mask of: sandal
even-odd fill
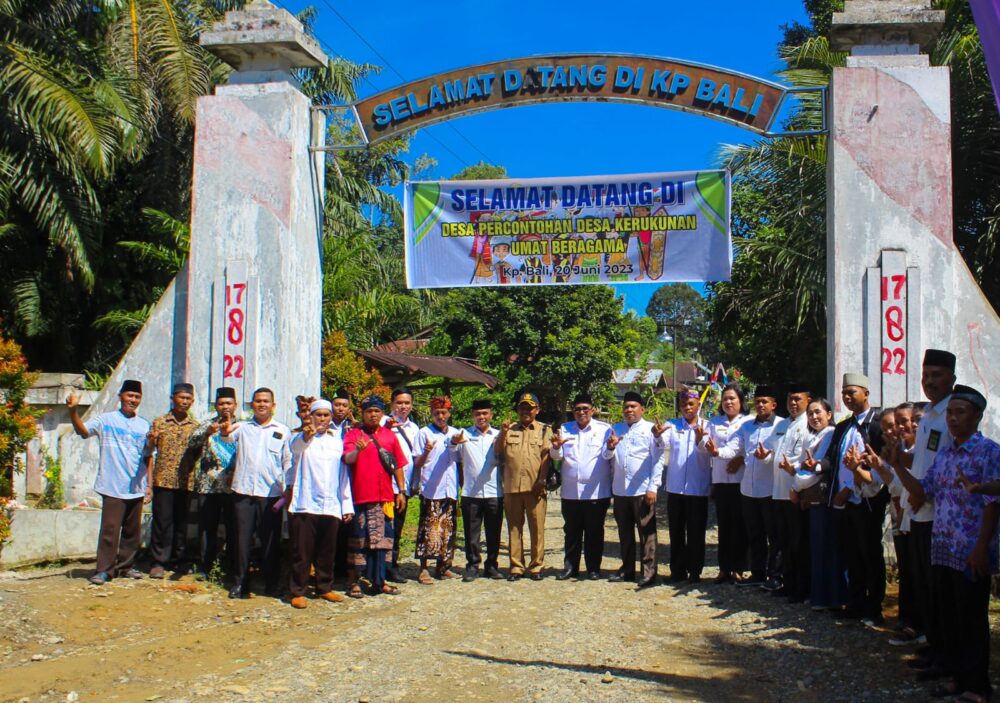
[[[439,580],[443,580],[460,578],[461,577],[449,568],[447,569],[437,571],[437,576]]]
[[[381,589],[381,593],[385,595],[390,595],[394,596],[400,594],[400,589],[396,587],[389,584],[384,584]]]
[[[364,594],[359,583],[357,582],[349,584],[346,594],[349,597],[357,599],[363,598]]]
[[[423,585],[432,585],[434,582],[429,573],[426,569],[425,570],[421,570],[417,578],[418,582]]]

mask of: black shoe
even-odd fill
[[[506,578],[498,569],[492,567],[488,567],[485,572],[485,577],[496,580],[502,580]]]
[[[700,575],[692,575],[687,578],[687,583],[693,585],[698,584],[702,581]]]
[[[589,571],[584,578],[587,580],[593,580],[595,581],[600,579],[601,575],[599,571]]]
[[[386,580],[393,583],[402,584],[407,582],[407,579],[401,575],[396,567],[392,567],[394,568],[387,569],[386,576]]]
[[[479,575],[478,568],[470,567],[465,570],[462,580],[464,582],[471,582],[477,579]]]
[[[231,599],[245,599],[249,598],[249,592],[244,590],[241,585],[237,584],[230,589],[227,596]]]
[[[656,584],[657,577],[655,575],[649,578],[639,581],[637,585],[637,590],[639,590],[651,587]]]
[[[633,575],[626,575],[621,572],[617,572],[609,577],[607,581],[616,583],[621,582],[633,582],[635,579],[634,573]]]
[[[557,574],[555,578],[560,581],[566,580],[577,577],[579,573],[571,569],[567,569]]]
[[[265,591],[265,595],[272,598],[281,599],[284,595],[284,590],[280,587],[276,586],[274,587],[268,587]]]
[[[544,576],[541,572],[532,572],[528,574],[529,579],[533,581],[539,581],[543,580]]]
[[[507,577],[507,581],[512,582],[520,580],[524,575],[520,573],[515,573],[511,572]]]
[[[688,576],[686,573],[676,573],[672,572],[668,578],[668,583],[678,583],[687,580]]]

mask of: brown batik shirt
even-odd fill
[[[194,466],[198,452],[189,448],[189,437],[198,424],[188,416],[179,421],[171,412],[154,420],[152,430],[159,433],[155,447],[155,459],[153,468],[152,485],[157,488],[192,490],[194,479]]]

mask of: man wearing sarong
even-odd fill
[[[380,424],[386,409],[385,403],[380,397],[372,395],[361,401],[362,424],[348,431],[344,441],[344,462],[351,467],[351,486],[355,513],[348,542],[348,595],[353,598],[364,597],[357,572],[362,571],[373,595],[381,593],[396,595],[400,589],[386,583],[386,570],[391,558],[394,536],[393,521],[395,510],[404,508],[406,500],[404,470],[407,460],[392,430]],[[393,457],[395,466],[387,466],[389,456]],[[386,463],[380,458],[380,454],[386,454]]]
[[[438,579],[456,578],[457,574],[450,570],[454,554],[456,515],[456,504],[460,479],[455,453],[448,450],[452,439],[460,431],[449,425],[452,404],[449,397],[439,396],[430,401],[432,424],[421,429],[417,435],[414,447],[414,473],[419,472],[420,516],[415,556],[420,560],[419,583],[430,586],[433,582],[427,568],[427,561],[432,558],[436,560],[436,575]]]

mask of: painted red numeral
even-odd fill
[[[231,356],[233,355],[224,355],[224,378],[235,378],[239,379],[243,377],[244,363],[244,357],[241,355]]]
[[[243,329],[244,315],[242,309],[235,308],[229,311],[229,325],[227,334],[229,342],[234,345],[240,344],[243,339]]]
[[[898,347],[891,349],[883,346],[882,351],[882,373],[887,375],[896,374],[905,375],[905,365],[906,353],[904,349]],[[895,365],[893,368],[893,360],[895,360]]]
[[[889,300],[889,290],[890,280],[893,285],[892,300],[899,300],[903,289],[906,283],[906,274],[895,274],[891,276],[883,276],[881,279],[881,293],[883,301]]]
[[[902,310],[898,305],[888,307],[885,313],[886,331],[887,336],[894,342],[899,342],[905,335],[905,331],[902,325]]]

